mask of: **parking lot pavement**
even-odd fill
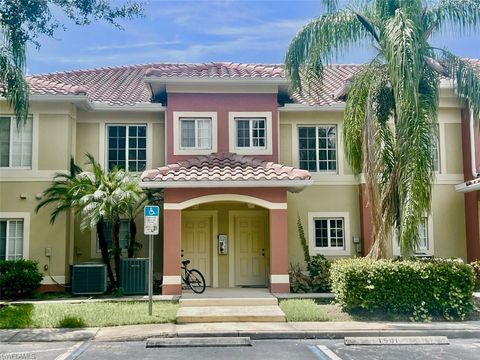
[[[450,345],[394,345],[372,346],[345,346],[342,340],[264,340],[252,341],[252,346],[238,347],[162,348],[146,348],[146,341],[118,342],[101,342],[97,341],[79,342],[33,343],[3,343],[0,349],[0,360],[29,359],[81,360],[100,359],[110,360],[129,359],[197,359],[213,359],[217,360],[228,359],[261,359],[290,360],[295,359],[310,360],[347,360],[352,359],[359,360],[392,359],[411,360],[422,359],[437,359],[446,360],[453,359],[478,360],[480,352],[480,340],[471,340],[456,339],[450,341]]]

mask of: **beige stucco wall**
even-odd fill
[[[39,261],[39,270],[43,272],[45,276],[48,275],[48,270],[43,271],[45,265],[50,266],[50,273],[58,282],[63,282],[63,278],[68,270],[68,264],[65,260],[67,256],[68,242],[68,228],[65,213],[60,214],[53,225],[49,224],[52,207],[47,207],[43,208],[36,214],[34,210],[39,201],[35,195],[42,193],[49,183],[43,182],[0,182],[1,205],[0,212],[6,213],[17,212],[24,212],[30,214],[29,243],[29,254],[28,258]],[[45,248],[52,248],[51,262],[45,255]],[[20,199],[21,194],[25,195],[27,199]]]
[[[463,174],[463,161],[462,148],[461,127],[461,123],[444,123],[445,133],[445,143],[444,145],[446,149],[446,172],[452,174]]]
[[[39,135],[38,142],[39,146],[38,165],[38,170],[45,170],[68,169],[69,160],[71,155],[71,123],[72,121],[68,115],[43,114],[39,114]]]
[[[297,263],[304,264],[304,258],[297,227],[297,216],[300,216],[307,241],[309,240],[308,221],[308,212],[346,212],[349,214],[350,230],[350,238],[345,240],[350,242],[350,255],[354,256],[356,252],[352,239],[355,236],[360,236],[359,194],[357,185],[345,186],[326,185],[322,186],[316,186],[314,185],[299,193],[288,193],[288,225],[289,247],[289,259],[291,263]],[[330,255],[326,257],[332,258]]]

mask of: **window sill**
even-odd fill
[[[351,252],[347,249],[339,250],[323,248],[315,248],[310,250],[310,255],[313,256],[317,255],[332,256],[351,256]]]
[[[173,155],[208,155],[215,152],[215,150],[213,149],[200,149],[193,148],[189,149],[175,149]]]
[[[232,148],[234,149],[230,149],[230,151],[240,155],[272,155],[272,150],[269,148]]]

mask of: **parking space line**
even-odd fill
[[[309,347],[313,354],[322,360],[342,360],[341,358],[337,356],[334,352],[324,345],[319,345],[315,346],[311,345]]]
[[[88,343],[84,341],[83,342],[79,342],[74,345],[70,348],[64,353],[55,358],[55,360],[74,360],[80,356],[87,348],[88,347]]]

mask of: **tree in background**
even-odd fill
[[[38,38],[42,36],[53,37],[56,31],[65,28],[51,11],[60,9],[70,19],[78,25],[86,25],[94,21],[104,20],[120,29],[119,19],[130,19],[142,15],[142,5],[134,2],[128,2],[124,5],[118,7],[110,5],[110,0],[84,0],[80,1],[70,0],[1,0],[0,5],[0,97],[5,97],[17,116],[17,121],[21,123],[27,120],[29,101],[29,88],[25,79],[26,63],[26,50],[29,43],[40,49]]]
[[[286,70],[294,90],[301,92],[307,90],[312,82],[321,82],[324,68],[339,54],[353,47],[371,46],[375,51],[373,59],[362,67],[349,83],[344,116],[343,137],[346,156],[354,172],[365,174],[366,189],[373,215],[374,242],[369,257],[378,258],[385,256],[385,246],[392,234],[392,228],[396,229],[403,256],[410,256],[418,246],[419,240],[418,228],[422,217],[430,211],[431,197],[431,185],[434,178],[434,155],[437,136],[437,119],[440,79],[444,76],[451,78],[457,93],[468,101],[471,110],[477,117],[480,112],[480,76],[467,59],[463,59],[442,48],[432,47],[429,42],[431,36],[447,29],[463,32],[478,29],[480,24],[480,0],[443,0],[431,2],[420,0],[363,0],[345,8],[339,8],[336,0],[324,0],[326,14],[312,20],[299,31],[290,44],[285,59]]]

